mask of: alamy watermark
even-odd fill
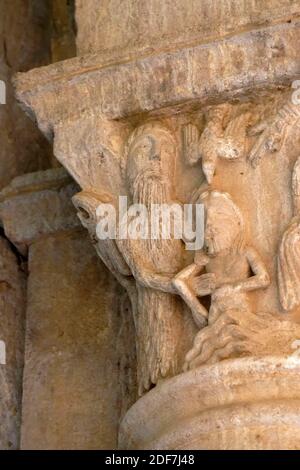
[[[0,80],[0,105],[5,105],[6,103],[6,85],[4,81],[2,80]]]
[[[0,365],[6,365],[6,345],[4,341],[0,340]]]
[[[6,103],[6,85],[4,81],[2,80],[0,80],[0,105],[5,105]],[[6,345],[4,341],[0,340],[0,365],[6,365]]]
[[[294,105],[300,105],[300,80],[296,80],[292,82],[292,89],[296,90],[294,91],[293,91],[292,95],[291,100]]]
[[[186,204],[172,203],[152,204],[146,205],[138,203],[128,206],[127,196],[119,196],[118,214],[114,205],[107,203],[99,204],[96,212],[97,218],[96,233],[99,240],[114,239],[149,240],[184,240],[187,250],[198,250],[202,248],[204,243],[204,204]]]

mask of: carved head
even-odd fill
[[[158,122],[149,123],[138,128],[133,132],[129,139],[127,147],[127,160],[126,175],[130,191],[133,193],[135,188],[141,179],[152,179],[155,185],[155,180],[158,180],[165,185],[166,189],[172,188],[175,175],[176,147],[176,143],[174,138],[170,131]]]
[[[93,242],[97,242],[96,232],[97,220],[97,209],[99,204],[106,203],[112,203],[112,198],[108,193],[102,194],[95,194],[91,192],[87,191],[83,191],[73,196],[72,200],[74,205],[77,210],[77,215],[81,222],[84,227],[88,230]]]
[[[206,220],[205,224],[204,245],[208,255],[212,257],[232,252],[237,253],[241,251],[244,245],[245,235],[245,227],[243,218],[239,209],[233,201],[228,193],[214,191],[207,191],[200,196],[199,202],[205,204]]]

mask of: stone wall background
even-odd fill
[[[19,107],[14,97],[14,92],[10,82],[12,75],[17,71],[25,71],[51,62],[50,51],[51,26],[49,13],[50,1],[26,0],[0,0],[0,79],[6,83],[6,105],[0,105],[0,190],[10,183],[13,178],[21,174],[47,168],[51,165],[51,147],[35,126]],[[24,356],[24,343],[26,300],[26,259],[19,255],[2,233],[0,240],[0,339],[6,343],[7,365],[0,365],[0,449],[15,449],[19,447],[20,435],[22,379]]]
[[[0,106],[0,222],[2,226],[0,234],[0,340],[6,341],[7,365],[0,365],[0,449],[87,449],[116,448],[119,418],[134,401],[134,373],[128,365],[132,358],[128,344],[124,345],[124,338],[132,327],[120,287],[101,262],[77,219],[71,200],[72,183],[63,169],[50,170],[60,165],[53,156],[52,147],[18,105],[10,81],[14,74],[76,56],[75,0],[0,0],[0,77],[7,85],[7,104]]]
[[[75,0],[52,0],[52,21],[51,44],[51,54],[52,62],[56,62],[76,56],[76,32],[77,28],[75,20]]]
[[[26,267],[21,261],[20,256],[12,250],[11,246],[4,238],[0,238],[0,340],[5,341],[6,347],[6,365],[0,364],[0,449],[17,449],[19,446],[19,434],[21,418],[22,376],[24,357],[25,308],[26,304]]]
[[[29,271],[25,366],[23,387],[22,432],[22,449],[84,449],[95,450],[101,448],[112,449],[116,447],[120,404],[119,399],[119,380],[118,357],[116,346],[119,328],[118,298],[120,297],[120,289],[112,275],[105,270],[89,240],[86,233],[81,230],[53,235],[35,242],[31,245],[29,255]]]
[[[77,45],[78,55],[90,54],[95,52],[103,54],[103,57],[120,58],[150,54],[154,51],[162,51],[175,49],[184,46],[189,46],[195,43],[208,43],[214,40],[227,37],[249,29],[291,20],[299,16],[299,7],[296,0],[165,0],[76,0],[76,15],[78,32],[77,37]]]
[[[20,109],[14,97],[14,92],[10,82],[12,75],[18,71],[24,71],[51,63],[51,54],[50,42],[51,36],[50,13],[50,2],[42,0],[0,0],[0,79],[6,83],[7,91],[7,105],[0,105],[0,189],[5,186],[17,175],[47,168],[51,165],[51,147],[46,140],[37,129],[35,125]]]

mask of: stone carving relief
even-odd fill
[[[264,154],[279,152],[282,147],[285,140],[295,126],[299,127],[300,119],[300,111],[299,104],[294,104],[290,95],[288,99],[278,111],[274,118],[264,119],[258,123],[249,130],[249,135],[258,136],[258,137],[254,145],[249,154],[248,158],[254,168],[258,165]]]
[[[185,327],[182,305],[174,295],[176,292],[171,280],[182,267],[184,246],[180,240],[164,240],[159,237],[157,240],[148,239],[144,240],[126,239],[117,241],[119,247],[136,280],[137,292],[137,319],[136,323],[137,333],[138,368],[140,379],[140,393],[142,385],[146,391],[153,384],[157,383],[160,378],[176,374],[180,369],[180,359],[184,346]],[[177,145],[171,133],[160,125],[155,123],[137,128],[130,137],[126,150],[126,178],[130,200],[133,204],[142,204],[151,209],[150,204],[171,204],[176,201],[175,184],[175,168]]]
[[[174,282],[182,296],[191,307],[199,303],[198,297],[205,295],[211,295],[211,301],[209,312],[205,311],[205,307],[201,305],[205,316],[208,320],[208,326],[203,329],[196,335],[193,347],[186,356],[185,369],[193,368],[205,364],[213,363],[226,358],[247,355],[254,356],[281,352],[286,354],[290,350],[294,336],[300,333],[300,328],[290,322],[281,322],[271,312],[253,312],[248,297],[248,293],[259,289],[266,289],[270,283],[270,279],[264,263],[256,250],[247,243],[244,219],[239,209],[228,194],[217,191],[206,191],[200,197],[199,202],[205,203],[206,213],[205,242],[204,249],[197,253],[193,264],[178,274]],[[205,267],[206,274],[199,275]],[[283,338],[288,342],[284,344]]]
[[[282,144],[278,145],[298,119],[290,105],[285,105],[279,112],[279,118],[272,121],[279,133],[274,136],[263,120],[258,122],[258,114],[249,107],[238,109],[231,104],[226,103],[209,108],[205,114],[206,123],[202,132],[196,117],[175,130],[161,121],[150,121],[131,130],[114,162],[118,161],[120,188],[96,192],[85,189],[73,198],[82,224],[88,229],[99,256],[127,291],[135,326],[139,394],[142,394],[163,379],[186,370],[232,357],[289,354],[293,352],[292,343],[300,337],[300,325],[282,318],[279,309],[260,308],[256,301],[277,281],[272,276],[259,250],[249,226],[249,216],[247,210],[254,203],[245,198],[243,209],[237,205],[222,179],[223,166],[218,170],[218,160],[223,161],[236,173],[246,166],[250,178],[255,178],[255,168],[265,152],[271,149],[280,150]],[[205,205],[204,247],[194,253],[186,253],[184,239],[163,239],[161,232],[157,239],[123,238],[118,232],[115,239],[100,240],[97,236],[97,206],[109,202],[117,211],[119,195],[127,195],[129,204],[141,204],[151,211],[151,204],[180,205],[190,202]],[[278,259],[278,281],[281,304],[288,311],[298,300],[296,262],[299,195],[298,180],[299,172],[297,163],[294,170],[293,189],[295,204],[295,216],[282,241]],[[205,181],[183,198],[178,187],[179,177],[177,167],[181,156],[179,151],[181,147],[178,136],[182,137],[183,159],[188,166],[200,162]]]
[[[243,157],[245,155],[246,135],[247,128],[249,125],[251,117],[251,113],[245,113],[233,118],[230,117],[232,106],[227,103],[210,108],[206,114],[207,123],[200,137],[198,129],[195,125],[191,124],[186,125],[183,130],[183,134],[185,154],[187,161],[192,165],[196,163],[200,160],[202,161],[202,169],[208,183],[211,184],[213,178],[216,170],[218,158],[233,161]]]
[[[117,236],[116,240],[98,240],[96,234],[97,217],[96,210],[100,203],[114,203],[118,195],[102,195],[83,192],[74,197],[74,202],[78,210],[78,214],[84,226],[88,229],[100,257],[126,289],[131,300],[136,332],[139,390],[140,394],[147,390],[161,378],[174,375],[181,370],[184,355],[191,336],[188,330],[194,328],[186,326],[185,309],[183,304],[176,295],[177,291],[172,282],[173,277],[183,268],[184,245],[180,239],[165,240],[160,237],[156,240],[123,239]],[[159,123],[154,123],[137,128],[131,135],[125,149],[123,173],[127,184],[130,203],[143,204],[148,208],[152,204],[171,204],[176,201],[175,184],[175,167],[177,148],[174,138],[170,132]]]
[[[300,107],[291,100],[290,85],[299,76],[299,1],[281,0],[264,9],[258,1],[243,1],[205,2],[198,0],[191,10],[188,2],[178,1],[179,20],[184,33],[163,44],[156,28],[157,41],[144,42],[120,51],[117,44],[94,48],[89,54],[16,77],[18,98],[27,112],[35,117],[42,132],[54,142],[54,154],[81,187],[81,192],[73,198],[80,220],[89,232],[97,253],[125,289],[122,327],[135,342],[135,351],[125,354],[121,366],[126,397],[126,382],[135,388],[135,377],[126,372],[127,362],[134,362],[140,399],[127,411],[132,402],[130,393],[121,406],[125,415],[120,432],[120,446],[132,449],[300,448],[299,424],[300,264],[299,258],[300,222],[300,126]],[[117,220],[115,237],[104,239],[99,235],[99,205],[108,204],[114,209],[106,215],[107,225],[114,225],[114,213],[119,214],[120,196],[127,196],[128,206],[134,205],[151,212],[153,203],[184,208],[186,204],[202,204],[205,216],[202,229],[204,245],[193,250],[187,249],[191,242],[184,234],[163,238],[163,223],[159,220],[157,237],[135,238],[131,232],[123,238],[123,219]],[[198,28],[192,28],[189,20],[199,6],[204,8],[210,21]],[[218,31],[232,17],[234,21],[230,31]],[[141,229],[151,230],[154,222],[149,218]],[[137,224],[137,215],[129,214],[128,221]],[[90,37],[90,46],[98,34],[98,26]],[[173,32],[175,22],[170,8],[170,23]],[[126,341],[119,346],[121,353],[128,348]],[[132,1],[131,13],[139,2]],[[158,17],[152,8],[154,24]],[[141,23],[141,15],[136,14],[137,23]],[[253,20],[252,9],[258,12]]]
[[[295,164],[292,177],[292,192],[294,216],[283,235],[279,248],[278,259],[278,281],[280,300],[282,306],[284,310],[288,311],[292,310],[300,305],[300,248],[300,162],[300,158],[298,158]]]
[[[193,312],[194,318],[198,315],[208,319],[209,325],[213,325],[219,317],[223,317],[232,311],[239,312],[236,316],[241,316],[250,310],[246,292],[258,289],[265,288],[269,285],[269,277],[263,262],[254,248],[246,245],[245,226],[243,217],[239,209],[228,194],[217,191],[207,191],[202,194],[198,202],[204,204],[206,209],[205,244],[204,249],[195,254],[194,263],[177,275],[174,284]],[[196,363],[207,362],[213,352],[214,340],[220,341],[225,349],[226,357],[230,354],[225,337],[214,338],[215,331],[208,349]],[[203,336],[201,332],[196,338],[193,349],[189,353],[186,359],[188,364],[193,362],[200,351],[198,347]],[[196,297],[211,295],[211,304],[208,312]],[[243,336],[233,327],[232,333],[235,338]],[[199,275],[205,267],[207,273]],[[249,277],[250,270],[253,274]],[[219,359],[223,355],[219,353]]]

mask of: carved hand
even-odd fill
[[[196,324],[199,328],[203,328],[207,323],[208,312],[204,306],[200,302],[197,298],[197,294],[195,294],[195,287],[191,284],[193,284],[194,280],[199,280],[199,273],[204,267],[196,264],[192,264],[179,273],[172,281],[172,284],[177,294],[179,294],[186,303],[191,309],[192,315]],[[210,284],[213,280],[212,276],[208,277],[205,274],[205,289],[207,290]]]
[[[217,318],[215,322],[202,329],[196,336],[193,347],[186,356],[184,370],[192,369],[205,364],[212,364],[227,358],[246,356],[279,355],[288,355],[293,354],[293,343],[300,335],[300,325],[290,321],[280,321],[277,317],[270,313],[266,312],[260,312],[255,314],[249,311],[236,309],[225,312]]]
[[[200,159],[199,144],[199,133],[198,129],[195,125],[191,124],[187,124],[183,129],[183,139],[185,155],[186,160],[189,165],[193,165],[197,163]]]
[[[216,287],[216,277],[214,273],[207,273],[200,276],[198,276],[192,277],[189,281],[189,283],[196,296],[200,296],[198,297],[209,295],[213,293]]]

